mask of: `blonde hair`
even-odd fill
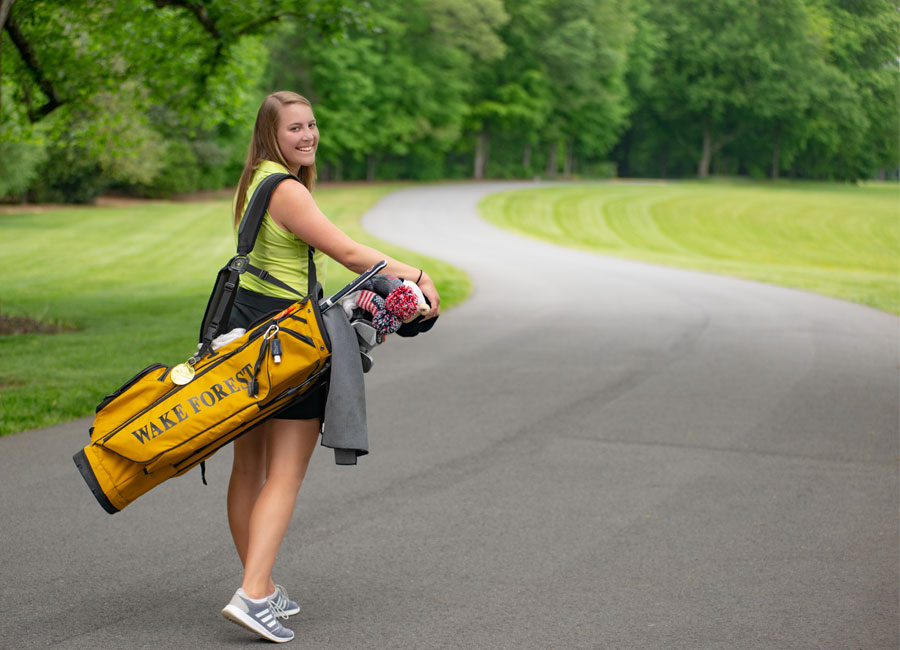
[[[235,226],[240,222],[248,198],[246,195],[257,167],[264,159],[276,162],[290,169],[278,145],[277,132],[281,107],[291,104],[302,104],[311,107],[311,103],[304,97],[291,91],[279,91],[266,96],[259,109],[253,131],[246,161],[237,187],[235,206]],[[312,192],[316,175],[316,168],[314,164],[310,166],[301,166],[299,173],[300,181]]]

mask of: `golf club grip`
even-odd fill
[[[331,296],[320,301],[319,306],[320,312],[324,313],[329,309],[336,305],[343,297],[355,290],[370,278],[386,266],[386,260],[381,260],[370,268],[349,284]]]

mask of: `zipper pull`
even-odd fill
[[[261,344],[260,351],[253,369],[253,375],[248,387],[250,397],[257,397],[259,392],[259,386],[258,377],[262,363],[269,345],[269,340],[265,337]]]
[[[270,350],[275,364],[280,364],[282,359],[282,347],[280,339],[276,334],[269,342],[270,346]]]
[[[277,357],[273,349],[272,353],[275,358],[275,363],[280,363],[281,354],[280,345],[277,335],[279,328],[274,324],[269,326],[262,338],[258,357],[253,369],[253,375],[248,387],[250,396],[255,398],[258,394],[259,388],[258,376],[264,359],[268,350],[272,349],[272,342],[276,342],[279,349]]]

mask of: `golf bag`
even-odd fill
[[[213,341],[224,333],[242,273],[250,272],[268,282],[300,294],[265,271],[249,264],[248,256],[253,246],[271,194],[279,182],[295,176],[275,173],[262,180],[247,207],[239,229],[237,253],[219,273],[202,322],[198,351],[186,363],[170,366],[159,363],[148,366],[97,405],[90,443],[74,455],[75,464],[100,505],[111,515],[172,476],[180,476],[253,427],[301,397],[328,374],[331,345],[323,325],[322,312],[385,265],[381,262],[327,300],[320,301],[311,245],[309,249],[309,282],[307,295],[280,312],[267,315],[234,340],[217,348]]]

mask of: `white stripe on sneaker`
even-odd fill
[[[295,636],[291,630],[282,626],[269,605],[256,603],[243,597],[240,593],[236,593],[232,601],[221,611],[226,619],[238,624],[265,639],[278,643],[283,643],[293,640]]]

